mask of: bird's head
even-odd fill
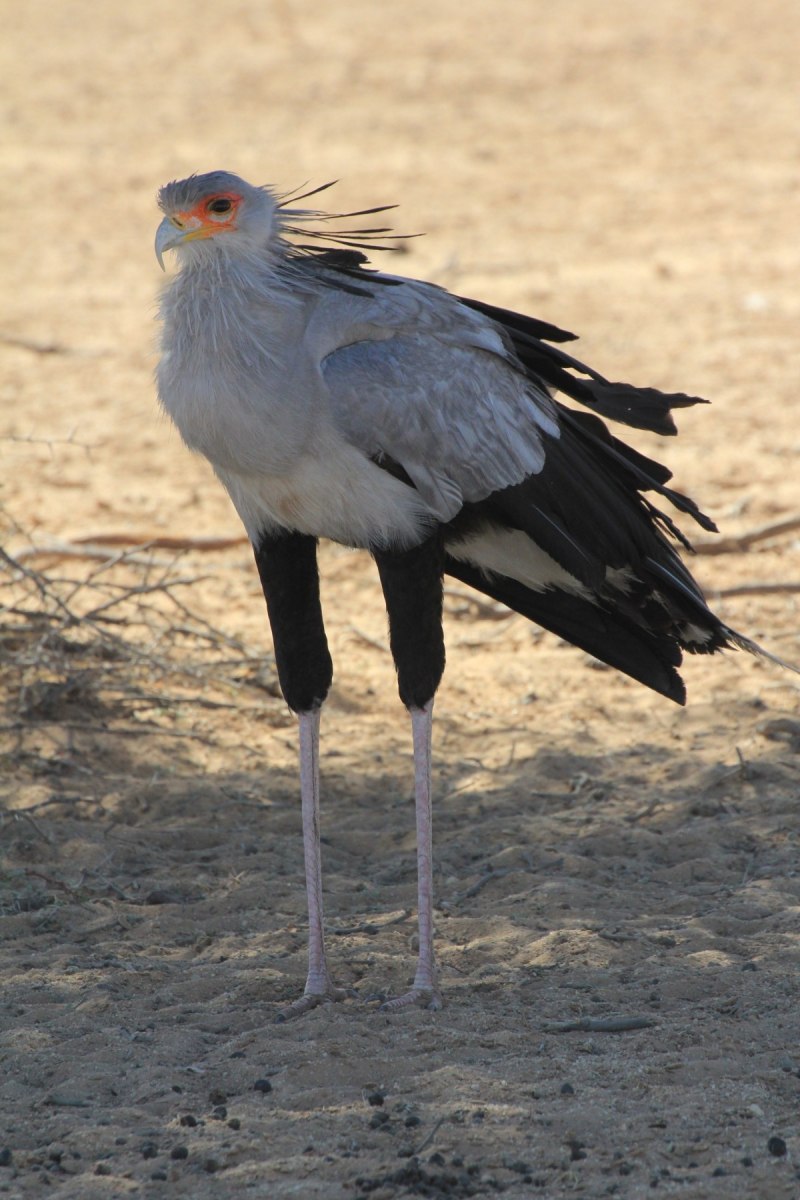
[[[158,228],[155,243],[155,253],[163,270],[163,253],[171,249],[179,249],[192,243],[208,242],[231,249],[262,249],[268,242],[275,229],[276,203],[268,191],[250,184],[230,172],[218,171],[168,183],[159,191],[158,204],[165,216]]]

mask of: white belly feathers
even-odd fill
[[[331,431],[324,444],[315,448],[315,452],[301,455],[290,470],[280,475],[250,474],[215,468],[218,476],[228,491],[251,539],[255,541],[260,533],[278,528],[284,528],[358,547],[401,547],[418,543],[424,536],[425,528],[434,522],[433,515],[415,491],[373,463]]]

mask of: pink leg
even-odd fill
[[[328,968],[324,944],[319,801],[319,735],[320,709],[299,714],[301,800],[304,855],[309,923],[308,952],[309,959],[308,974],[303,996],[278,1013],[276,1021],[283,1022],[303,1014],[321,1004],[343,999],[349,994],[346,990],[335,986]]]
[[[435,1010],[443,1007],[438,985],[433,942],[432,818],[431,791],[431,742],[433,711],[433,699],[423,709],[410,709],[414,754],[417,845],[419,947],[416,972],[412,987],[408,992],[381,1005],[381,1011],[391,1011],[413,1005]]]

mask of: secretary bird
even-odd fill
[[[559,347],[575,336],[540,320],[451,294],[437,286],[372,270],[363,251],[388,230],[371,228],[329,234],[325,212],[290,207],[315,192],[292,199],[220,170],[167,184],[160,190],[156,254],[177,249],[181,268],[163,294],[158,396],[188,447],[206,456],[233,501],[251,541],[268,609],[281,692],[299,719],[300,790],[309,922],[309,968],[304,994],[276,1017],[282,1021],[347,994],[332,981],[324,946],[319,814],[319,720],[333,675],[320,604],[316,551],[319,537],[371,551],[385,598],[400,697],[410,713],[414,760],[418,881],[419,956],[412,988],[381,1007],[441,1006],[433,943],[431,748],[433,701],[445,664],[442,618],[443,574],[454,576],[679,704],[686,699],[678,668],[683,651],[706,654],[732,647],[764,653],[713,614],[672,543],[690,545],[671,519],[647,496],[661,497],[709,531],[716,528],[691,499],[667,487],[670,471],[613,437],[600,417],[665,435],[676,433],[670,410],[700,403],[699,398],[610,382]],[[587,411],[565,406],[555,394],[567,394]],[[339,215],[351,218],[384,211],[378,208]]]

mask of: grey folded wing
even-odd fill
[[[344,437],[378,462],[383,455],[401,465],[433,513],[443,522],[452,518],[465,502],[476,502],[541,470],[544,464],[543,434],[558,437],[557,411],[546,389],[509,359],[499,335],[488,325],[476,335],[471,314],[466,311],[462,326],[456,321],[460,306],[447,304],[454,320],[436,327],[404,328],[381,338],[354,341],[330,352],[321,363],[334,423]]]

